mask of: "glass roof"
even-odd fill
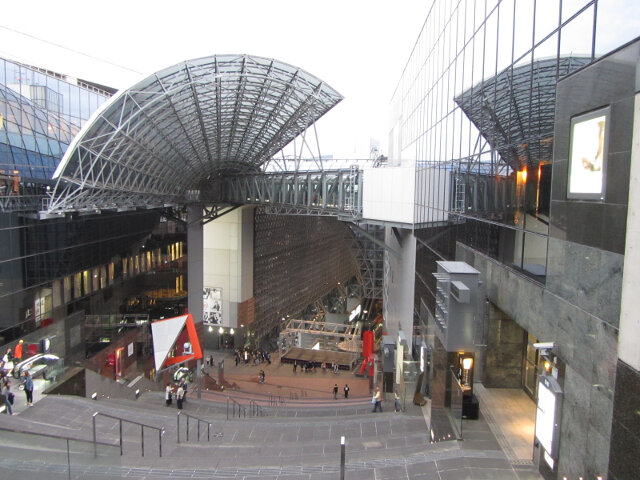
[[[591,62],[590,57],[572,56],[539,60],[529,64],[506,70],[498,75],[482,82],[456,97],[455,101],[474,124],[492,147],[498,151],[503,161],[515,170],[520,170],[524,165],[533,166],[542,160],[550,161],[552,157],[556,84],[559,79]]]
[[[160,206],[198,200],[200,190],[211,189],[210,183],[221,176],[257,171],[268,160],[340,101],[342,96],[319,79],[298,68],[275,60],[245,55],[218,55],[184,62],[157,72],[128,89],[121,91],[101,107],[73,141],[54,175],[58,185],[48,207],[49,211]]]

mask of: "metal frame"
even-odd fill
[[[275,60],[245,55],[220,55],[188,61],[155,73],[128,89],[120,92],[101,107],[93,118],[74,139],[54,174],[57,184],[46,205],[46,213],[126,208],[154,208],[206,200],[218,180],[226,175],[242,172],[256,172],[278,152],[340,101],[343,97],[319,79],[298,68]]]

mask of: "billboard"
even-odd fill
[[[567,198],[604,200],[606,165],[608,149],[610,109],[608,107],[575,117],[571,120],[571,129],[568,182]]]
[[[222,325],[222,296],[220,288],[210,287],[204,287],[203,292],[203,323],[206,325]]]

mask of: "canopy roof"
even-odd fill
[[[72,142],[54,175],[58,185],[48,207],[48,211],[162,206],[180,204],[202,199],[201,192],[211,188],[211,182],[222,176],[256,171],[275,154],[340,101],[342,96],[319,79],[298,68],[275,60],[245,55],[217,55],[183,62],[155,73],[128,89],[119,92],[99,109]]]
[[[455,98],[456,102],[492,147],[498,151],[503,161],[515,170],[520,170],[524,165],[535,166],[541,161],[551,161],[552,157],[556,85],[559,79],[591,62],[591,58],[587,56],[569,56],[565,57],[537,60],[532,63],[508,69],[497,75],[485,80],[460,94]]]

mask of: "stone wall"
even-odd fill
[[[560,433],[559,471],[573,473],[575,478],[579,475],[603,475],[607,470],[610,443],[613,396],[617,358],[617,329],[607,322],[562,298],[528,278],[465,245],[458,243],[456,259],[468,263],[481,272],[486,289],[488,299],[524,329],[543,342],[555,341],[554,351],[566,366],[564,378],[560,379],[564,392]],[[574,245],[574,249],[583,248],[582,255],[588,257],[594,249],[584,246]],[[583,275],[587,276],[589,272],[584,270]]]

